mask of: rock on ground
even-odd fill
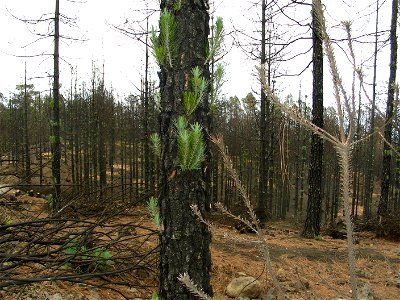
[[[253,277],[249,276],[242,276],[233,279],[229,284],[226,289],[226,293],[229,297],[236,298],[246,299],[247,298],[253,299],[259,297],[262,291],[261,283]]]
[[[366,283],[361,286],[358,292],[358,300],[375,300],[376,298],[373,291],[371,286],[370,285]]]

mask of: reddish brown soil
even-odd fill
[[[347,249],[345,240],[335,240],[327,236],[323,235],[321,240],[312,240],[301,238],[299,234],[300,225],[291,224],[288,220],[266,224],[265,235],[273,263],[273,268],[276,273],[282,288],[290,299],[330,299],[341,296],[350,299],[350,288],[347,261]],[[244,274],[254,276],[260,280],[265,288],[266,293],[272,286],[271,276],[266,272],[256,234],[239,234],[231,226],[218,224],[219,215],[217,219],[217,228],[213,234],[213,240],[211,248],[213,265],[212,274],[212,283],[215,295],[223,299],[228,299],[225,295],[225,288],[234,277]],[[356,246],[357,256],[357,274],[359,283],[367,283],[372,287],[377,299],[400,300],[400,246],[398,242],[394,242],[383,239],[377,239],[372,232],[356,233],[358,242]],[[0,292],[0,299],[85,299],[89,300],[102,299],[108,300],[125,299],[149,299],[151,292],[131,287],[111,286],[116,290],[106,289],[95,289],[87,285],[64,282],[43,282],[28,286],[9,288]],[[23,202],[26,208],[30,207],[32,214],[38,217],[46,211],[46,202],[24,195],[17,199]],[[155,291],[156,282],[147,280],[144,273],[143,281],[153,286],[152,290]],[[148,247],[156,246],[158,240],[154,238],[148,242]],[[141,221],[150,227],[151,221],[144,216]],[[146,209],[141,206],[142,215],[147,216]],[[118,281],[120,278],[114,276],[113,280]]]
[[[274,222],[269,225],[266,235],[274,268],[283,289],[291,299],[330,299],[342,295],[349,298],[350,294],[349,275],[348,276],[346,241],[342,240],[334,240],[327,236],[323,236],[321,241],[301,238],[296,230],[286,222]],[[212,277],[212,284],[216,295],[223,299],[228,299],[224,294],[225,288],[234,277],[245,274],[259,278],[265,287],[266,293],[272,285],[271,277],[264,268],[264,263],[256,236],[252,234],[239,234],[228,226],[220,225],[213,234],[213,242],[211,248],[213,262]],[[373,233],[359,233],[357,249],[357,271],[359,282],[365,282],[370,284],[379,299],[399,299],[400,290],[396,285],[400,269],[400,248],[398,243],[375,238]],[[96,289],[80,284],[74,284],[61,282],[35,284],[31,286],[8,289],[6,294],[0,294],[5,299],[40,299],[38,295],[43,295],[44,299],[49,295],[59,294],[64,295],[80,295],[81,299],[125,299],[119,293],[108,289]],[[130,299],[140,298],[149,299],[149,293],[132,288],[122,287],[114,287]],[[35,210],[40,211],[44,204],[40,203],[32,206]],[[33,288],[38,298],[32,297],[29,292]],[[29,206],[29,196],[23,195],[24,200]],[[157,241],[154,239],[150,242],[156,245]],[[150,224],[149,220],[145,219],[144,223]]]

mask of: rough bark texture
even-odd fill
[[[60,199],[61,191],[60,180],[61,182],[60,173],[61,152],[60,135],[60,104],[59,81],[59,18],[60,14],[59,5],[59,0],[56,0],[55,17],[54,45],[54,70],[53,93],[53,109],[52,132],[53,137],[51,141],[52,163],[52,171],[54,191],[53,199],[53,213],[57,213],[60,207]]]
[[[307,211],[307,215],[303,232],[303,236],[312,238],[320,234],[321,205],[322,201],[322,189],[323,147],[323,141],[318,135],[313,133],[312,135],[311,148],[311,162],[309,174],[309,189]],[[321,0],[313,0],[313,10],[312,14],[313,18],[313,109],[312,113],[313,117],[313,123],[323,129],[323,43],[320,31],[320,25],[314,9],[315,5],[321,5]]]
[[[259,179],[259,194],[257,211],[257,216],[261,222],[266,222],[266,206],[267,172],[267,159],[266,150],[267,146],[266,131],[266,95],[262,86],[261,87],[260,114],[260,156]],[[262,2],[262,23],[261,52],[261,63],[262,65],[266,63],[266,1],[264,0]],[[270,76],[267,77],[270,79]]]
[[[388,94],[386,113],[384,136],[386,141],[384,144],[383,153],[383,159],[381,183],[381,195],[378,208],[378,212],[379,216],[384,216],[387,214],[388,206],[391,177],[391,166],[392,154],[390,146],[387,144],[392,142],[392,127],[394,108],[394,102],[396,86],[397,54],[397,50],[398,46],[397,41],[397,27],[398,5],[398,0],[393,0],[392,5],[392,19],[390,35],[391,48],[390,67]]]
[[[177,279],[178,275],[187,272],[195,283],[207,293],[212,294],[210,282],[211,258],[209,250],[209,245],[211,241],[211,234],[206,226],[197,219],[191,210],[190,205],[196,203],[205,218],[209,212],[206,178],[206,170],[210,159],[207,157],[201,169],[183,172],[179,167],[177,142],[174,121],[176,117],[183,114],[182,94],[184,90],[190,87],[191,69],[197,65],[202,69],[203,75],[208,81],[209,75],[205,65],[206,48],[208,44],[209,24],[209,14],[201,1],[188,0],[183,2],[181,9],[177,11],[172,10],[172,1],[161,1],[161,9],[167,8],[175,15],[177,27],[177,37],[174,44],[177,48],[176,55],[173,59],[173,67],[161,66],[160,79],[161,97],[160,130],[161,146],[160,211],[163,224],[163,229],[160,235],[160,272],[159,295],[162,299],[196,299]],[[206,138],[209,121],[208,110],[208,99],[207,98],[191,116],[189,122],[198,122],[203,125]]]

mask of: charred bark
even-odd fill
[[[172,59],[173,68],[169,65],[161,66],[160,78],[161,100],[161,111],[159,116],[161,145],[160,180],[160,213],[163,224],[163,229],[160,234],[160,275],[159,296],[164,299],[196,299],[177,279],[180,274],[188,273],[194,282],[208,294],[212,296],[212,289],[210,283],[211,259],[209,248],[211,240],[211,234],[206,226],[198,221],[190,206],[196,204],[205,218],[209,212],[207,182],[206,169],[209,169],[209,156],[199,170],[183,171],[179,168],[178,149],[174,120],[180,115],[184,114],[182,99],[183,91],[190,85],[191,71],[196,65],[200,68],[204,77],[209,80],[209,73],[205,61],[209,30],[209,15],[205,7],[193,0],[184,1],[179,11],[174,10],[171,3],[164,0],[161,4],[161,9],[168,9],[175,16],[176,24],[176,40],[173,44],[176,48],[176,54]],[[190,123],[197,122],[203,126],[204,132],[204,137],[208,137],[209,112],[207,96],[202,102],[189,119]]]
[[[323,159],[323,141],[317,134],[313,133],[311,143],[311,160],[309,175],[309,188],[307,210],[307,214],[302,235],[305,237],[313,238],[320,234],[321,205],[322,205],[322,181]],[[313,124],[323,129],[323,46],[323,42],[320,30],[320,24],[317,16],[315,10],[316,5],[321,5],[321,0],[314,0],[312,13],[313,19],[313,108],[312,112],[313,118]]]

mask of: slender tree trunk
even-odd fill
[[[105,143],[106,133],[105,115],[107,100],[106,102],[106,97],[107,97],[105,88],[104,83],[104,64],[103,67],[103,77],[102,82],[97,92],[97,96],[99,99],[97,107],[98,113],[98,164],[99,172],[100,194],[100,198],[106,197],[107,185],[107,172],[106,149],[106,141]]]
[[[145,188],[146,194],[149,190],[150,186],[150,178],[151,174],[150,161],[151,157],[149,143],[149,84],[148,80],[149,66],[149,54],[148,39],[148,35],[146,35],[146,40],[145,63],[145,68],[144,91],[144,116],[143,120],[144,140],[144,158]],[[147,17],[146,22],[147,33],[148,31],[149,21]]]
[[[313,133],[311,143],[311,162],[309,176],[309,188],[307,212],[304,228],[302,235],[305,237],[312,238],[320,234],[321,204],[322,206],[322,186],[323,152],[323,141],[317,134]],[[313,17],[313,112],[313,124],[323,129],[323,44],[318,17],[316,15],[315,8],[317,5],[321,6],[321,0],[313,0],[312,19]]]
[[[129,176],[129,185],[129,200],[132,204],[133,200],[133,196],[134,192],[133,187],[133,183],[135,180],[136,184],[135,195],[137,198],[139,194],[139,177],[138,170],[139,160],[138,147],[135,147],[135,142],[133,137],[129,139],[128,146],[128,154]]]
[[[394,109],[394,102],[396,87],[397,54],[397,31],[398,9],[398,0],[392,0],[392,19],[390,35],[391,50],[390,65],[390,70],[386,114],[384,135],[385,141],[383,149],[383,160],[381,182],[381,195],[378,208],[378,216],[383,217],[387,216],[388,210],[389,194],[391,179],[391,164],[392,156],[391,149],[388,143],[391,144],[392,140],[392,133]]]
[[[86,122],[83,123],[83,182],[84,192],[90,194],[90,185],[91,187],[90,180],[90,149],[89,145],[90,133],[89,118],[90,120],[90,104],[88,100],[85,100],[85,98],[84,87],[83,90],[82,95],[84,110],[86,113],[84,117],[85,117]]]
[[[121,132],[120,141],[120,176],[121,192],[121,196],[124,201],[125,199],[125,180],[126,174],[125,169],[126,171],[125,164],[126,159],[125,156],[126,152],[125,150],[126,146],[125,137],[123,133],[124,131],[124,124],[122,106],[121,108],[121,115],[119,120],[120,120],[121,127],[120,128]]]
[[[76,137],[75,133],[77,124],[76,123],[77,118],[76,117],[76,106],[77,104],[75,100],[74,102],[73,89],[73,73],[71,68],[71,78],[70,95],[68,108],[68,112],[69,120],[68,119],[69,127],[69,140],[70,152],[71,170],[73,189],[74,193],[76,190],[76,168],[77,168],[75,159],[76,141],[75,139]]]
[[[351,213],[352,217],[356,219],[357,215],[355,214],[356,210],[356,206],[358,202],[359,192],[359,188],[358,183],[359,185],[361,175],[360,174],[360,170],[361,168],[359,159],[361,150],[360,144],[356,144],[352,153],[352,164],[353,178],[352,180],[353,184],[352,188],[353,192],[352,197],[352,202]],[[360,87],[359,100],[358,104],[357,121],[356,130],[354,140],[356,142],[360,140],[361,132],[361,85]]]
[[[26,63],[25,61],[25,65],[24,96],[24,110],[23,114],[24,114],[23,120],[24,124],[24,131],[23,129],[24,135],[24,167],[25,165],[24,172],[24,181],[28,184],[32,183],[31,182],[31,171],[30,150],[29,136],[28,125],[28,112],[29,108],[27,86],[27,76]]]
[[[377,0],[376,5],[376,13],[375,36],[374,63],[373,68],[373,77],[372,104],[370,116],[370,125],[369,132],[370,136],[368,141],[369,141],[366,164],[367,162],[367,167],[365,179],[365,195],[364,202],[363,217],[367,219],[371,216],[372,197],[374,185],[375,148],[375,138],[374,134],[375,126],[376,87],[377,75],[377,66],[378,44],[378,37],[379,15],[379,0]]]
[[[260,114],[260,153],[259,162],[260,160],[259,169],[259,184],[258,199],[257,216],[262,223],[266,221],[266,206],[267,172],[267,163],[266,150],[267,146],[266,131],[266,95],[262,86],[261,87]],[[262,11],[261,24],[262,28],[261,35],[261,63],[262,65],[266,63],[266,0],[262,0],[262,5],[261,3]]]
[[[395,178],[395,187],[393,209],[396,214],[400,211],[400,157],[397,156],[396,158],[396,162],[395,167],[396,165]],[[396,146],[397,151],[400,151],[400,145],[399,147],[400,142],[398,139],[397,144],[397,148]]]
[[[75,177],[77,185],[77,190],[81,192],[82,186],[82,156],[81,149],[82,151],[81,142],[81,137],[82,135],[80,133],[82,129],[81,121],[80,117],[81,109],[83,108],[81,99],[77,98],[76,86],[75,89],[75,96],[76,100],[75,111],[75,122],[78,124],[75,124],[75,129],[74,133],[75,137],[75,155],[76,173]]]
[[[42,105],[41,94],[39,93],[38,97],[39,97],[38,101],[39,105],[39,148],[39,184],[41,185],[43,181],[43,167],[44,169],[43,162],[43,130],[42,126],[43,122],[43,118]]]
[[[113,99],[112,105],[112,109],[111,114],[112,112],[112,118],[110,132],[110,136],[109,155],[109,159],[108,161],[110,173],[110,180],[111,188],[110,186],[111,192],[111,199],[113,199],[114,193],[114,163],[116,151],[116,145],[115,147],[116,139],[115,137],[116,133],[115,127],[116,125],[116,113],[114,100]]]
[[[199,221],[192,211],[190,206],[196,203],[201,214],[205,217],[209,214],[208,199],[205,168],[209,169],[209,157],[206,158],[201,168],[197,170],[183,171],[180,167],[178,161],[178,148],[174,121],[178,116],[183,114],[182,94],[188,87],[193,67],[198,66],[202,71],[204,77],[209,82],[209,74],[205,61],[209,30],[209,15],[204,1],[194,0],[183,1],[179,12],[173,11],[173,2],[161,0],[161,10],[167,9],[175,15],[176,27],[176,40],[173,44],[176,48],[176,57],[172,57],[172,69],[169,64],[161,67],[160,78],[161,100],[160,126],[161,148],[161,169],[160,192],[159,200],[161,217],[163,221],[163,229],[160,235],[160,272],[159,295],[162,299],[171,300],[197,299],[176,279],[179,275],[187,272],[196,285],[209,295],[213,293],[210,283],[211,259],[209,248],[211,240],[211,234],[207,227]],[[203,126],[205,139],[208,134],[208,95],[191,116],[191,121],[197,122]]]
[[[95,73],[95,68],[92,63],[93,72],[92,85],[90,107],[91,111],[90,132],[91,163],[90,172],[92,172],[91,181],[91,191],[97,200],[98,186],[98,126],[99,122],[98,103],[98,99],[96,98],[95,83],[96,74]]]
[[[61,178],[60,174],[61,154],[60,131],[60,113],[59,72],[59,40],[60,36],[59,31],[59,19],[60,15],[59,4],[59,0],[56,0],[55,14],[54,37],[54,68],[53,91],[53,109],[52,132],[51,146],[52,160],[52,173],[54,190],[53,201],[53,214],[57,213],[60,209],[61,187]]]
[[[300,216],[303,216],[304,211],[303,207],[304,201],[304,195],[306,179],[306,166],[308,149],[307,148],[308,140],[307,135],[303,133],[303,137],[301,143],[301,154],[300,175],[300,185],[299,183],[300,188],[299,207]],[[306,105],[304,103],[304,115],[306,110]]]
[[[295,171],[295,185],[294,206],[294,214],[297,220],[297,216],[299,211],[299,195],[301,191],[300,189],[301,171],[300,165],[301,161],[301,148],[302,150],[301,143],[301,127],[299,123],[296,123],[295,127],[296,137],[296,150]],[[301,114],[301,85],[300,83],[299,91],[298,106],[299,114]]]
[[[266,137],[269,139],[266,142],[266,147],[269,146],[265,164],[266,176],[266,197],[270,203],[267,203],[267,217],[271,217],[275,214],[273,212],[274,198],[274,172],[275,174],[274,165],[274,157],[275,149],[274,145],[275,141],[275,132],[274,128],[275,124],[274,111],[274,105],[267,96],[265,100]],[[269,29],[268,36],[268,47],[267,70],[267,77],[268,85],[271,86],[271,80],[273,84],[272,91],[274,91],[274,84],[271,78],[272,56],[272,34],[271,29]],[[269,21],[272,21],[271,16]]]

